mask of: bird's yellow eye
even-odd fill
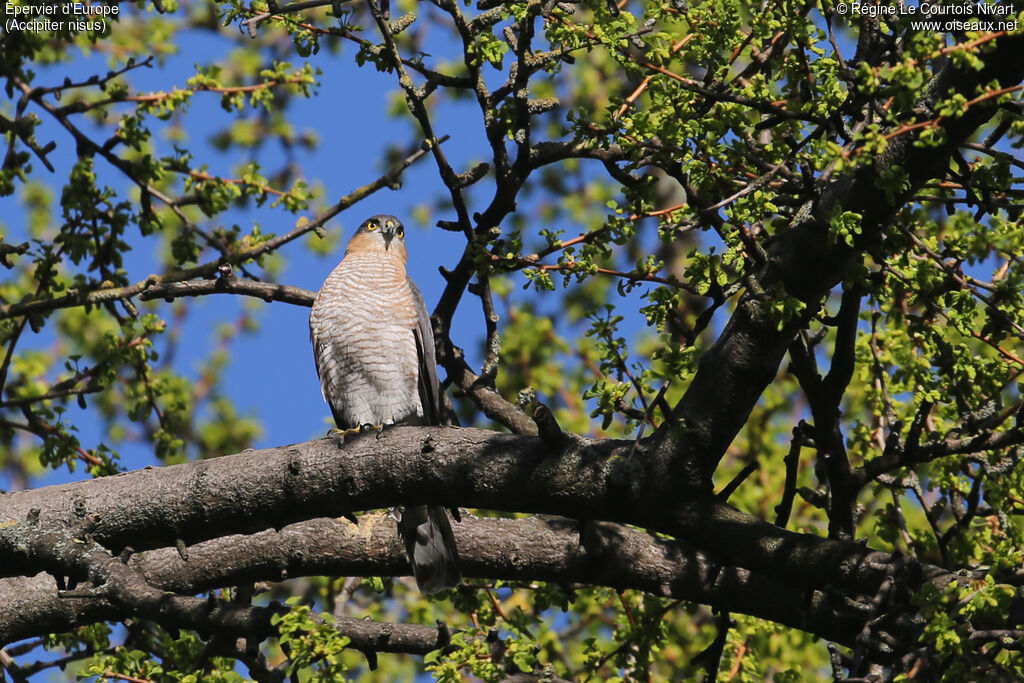
[[[366,224],[366,229],[369,231],[374,231],[378,229],[378,225],[375,221],[371,221]]]
[[[397,234],[400,238],[404,238],[404,228],[400,226],[397,230]]]

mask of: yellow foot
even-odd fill
[[[337,428],[333,428],[328,431],[328,436],[340,437],[343,441],[350,436],[355,436],[373,431],[376,431],[379,437],[385,425],[383,423],[378,425],[368,424],[363,424],[357,427],[343,429]]]

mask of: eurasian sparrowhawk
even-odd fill
[[[363,222],[348,243],[343,261],[329,274],[314,301],[310,317],[310,335],[323,395],[340,430],[354,430],[369,424],[380,427],[394,423],[438,425],[442,423],[443,394],[438,380],[431,323],[422,295],[406,272],[407,254],[402,223],[392,215],[376,215]],[[441,506],[419,506],[401,509],[399,527],[419,590],[428,594],[458,584],[461,579],[456,546],[446,511]]]

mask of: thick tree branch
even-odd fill
[[[512,511],[563,514],[574,518],[632,523],[686,540],[723,566],[747,569],[775,587],[753,591],[763,596],[788,585],[812,602],[786,601],[810,609],[816,590],[872,595],[890,570],[894,558],[861,545],[788,532],[711,499],[684,500],[665,482],[646,478],[632,442],[590,441],[570,436],[558,450],[536,438],[471,429],[398,427],[386,430],[381,439],[370,433],[342,446],[333,438],[157,469],[146,469],[97,480],[6,494],[0,497],[0,555],[6,559],[0,571],[4,576],[35,575],[41,570],[66,571],[49,560],[37,541],[41,530],[75,528],[87,520],[89,537],[116,554],[130,546],[137,551],[201,542],[233,534],[253,533],[326,515],[405,504],[433,503]],[[466,545],[466,557],[483,557],[471,572],[486,575],[489,562],[501,576],[559,579],[559,573],[515,574],[515,566],[486,555],[486,547],[504,548],[503,542],[493,538],[475,549],[473,540]],[[627,579],[600,575],[602,563],[591,563],[590,573],[575,576],[584,582],[611,583]],[[645,590],[655,589],[665,578],[648,577]],[[737,604],[722,602],[722,608],[740,612]],[[795,614],[770,616],[788,623]],[[356,555],[369,551],[365,544],[355,549]]]
[[[789,586],[742,569],[727,567],[683,543],[611,523],[589,523],[581,536],[578,523],[568,519],[535,517],[526,519],[466,519],[455,527],[464,572],[478,578],[602,585],[621,590],[632,589],[760,616],[851,645],[863,624],[863,614],[827,591]],[[155,589],[187,596],[226,586],[302,576],[408,574],[408,565],[392,518],[371,513],[360,518],[358,526],[343,520],[319,518],[249,535],[230,535],[186,547],[184,554],[171,547],[134,555],[122,571],[134,573]],[[0,644],[57,631],[66,631],[98,619],[115,620],[130,617],[135,604],[119,604],[102,594],[72,598],[61,596],[51,575],[0,579],[0,597],[17,603],[17,608],[0,614]],[[373,641],[381,625],[351,619],[338,626],[355,641],[353,647],[377,651],[422,653],[438,647],[436,628],[414,627],[404,640]],[[250,636],[265,637],[262,613],[249,612]],[[360,639],[351,633],[359,623],[372,631]]]

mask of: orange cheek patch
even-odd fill
[[[379,236],[365,232],[358,232],[350,240],[347,247],[346,252],[353,252],[358,253],[372,251],[384,251],[383,242]]]
[[[403,241],[396,236],[392,241],[390,247],[390,251],[398,255],[401,259],[403,263],[406,263],[408,257],[406,248]]]

